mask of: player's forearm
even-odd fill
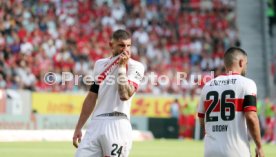
[[[96,102],[97,97],[95,93],[92,93],[90,92],[85,99],[83,104],[81,112],[76,128],[76,130],[82,128],[89,117],[94,109]]]
[[[126,72],[125,67],[121,66],[120,65],[118,73],[119,81],[118,86],[118,90],[120,97],[121,100],[128,100],[133,94],[135,90],[134,86],[130,84],[129,85],[128,79],[126,75]]]
[[[84,104],[84,105],[81,112],[79,119],[77,124],[76,129],[81,129],[84,125],[92,112],[92,111],[90,108],[89,109],[87,104]]]
[[[247,114],[246,116],[246,120],[248,127],[248,129],[255,143],[257,148],[261,148],[262,147],[261,140],[260,132],[259,121],[256,113],[251,113],[253,114]]]
[[[134,87],[127,82],[123,83],[125,84],[119,84],[118,87],[119,87],[118,89],[121,101],[122,100],[127,100],[131,97],[134,92],[135,88],[134,90]]]

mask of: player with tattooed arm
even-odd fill
[[[130,113],[131,101],[144,75],[144,67],[141,63],[130,58],[131,56],[131,34],[124,30],[118,30],[113,33],[109,44],[112,50],[112,57],[96,60],[93,72],[95,79],[94,83],[92,84],[89,92],[85,99],[79,119],[75,129],[75,132],[73,136],[73,145],[78,148],[75,157],[128,157],[132,144],[132,138],[131,140],[132,130],[130,120]],[[91,114],[92,113],[91,119],[84,137],[81,141],[82,135],[81,129]]]

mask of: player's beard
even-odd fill
[[[117,56],[123,52],[121,52],[118,51],[114,53],[113,56],[113,57]]]
[[[125,52],[123,51],[116,51],[113,55],[113,57],[117,56]]]

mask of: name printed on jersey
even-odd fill
[[[212,127],[212,131],[215,132],[227,132],[228,126],[229,125],[213,125]]]

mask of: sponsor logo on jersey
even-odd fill
[[[140,81],[144,78],[142,76],[138,71],[134,72],[136,73],[135,78],[136,79]]]
[[[224,80],[215,80],[211,81],[210,86],[214,86],[229,85],[234,85],[235,84],[237,79],[226,79]]]

